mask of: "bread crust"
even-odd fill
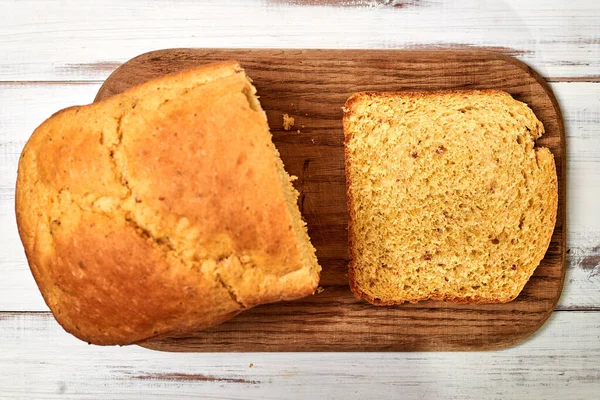
[[[278,174],[278,157],[269,132],[265,114],[252,103],[253,89],[237,62],[230,61],[189,70],[159,78],[92,105],[68,108],[55,114],[36,129],[23,151],[19,163],[15,205],[19,232],[35,280],[49,308],[64,329],[86,342],[105,345],[137,343],[155,337],[177,335],[219,324],[246,309],[269,302],[299,298],[312,293],[318,285],[320,268],[303,257],[283,188],[291,183]]]
[[[362,92],[354,93],[346,100],[343,111],[344,145],[347,202],[348,214],[348,249],[350,260],[348,264],[348,275],[349,287],[356,298],[364,300],[376,306],[387,306],[400,305],[406,303],[416,303],[427,300],[441,301],[470,304],[484,304],[505,303],[513,300],[519,295],[490,298],[479,296],[454,296],[446,294],[438,295],[429,295],[418,298],[398,300],[384,300],[368,294],[361,289],[356,277],[356,270],[360,267],[356,264],[359,256],[354,245],[355,240],[353,227],[356,216],[354,209],[354,202],[352,190],[352,178],[349,171],[351,166],[348,144],[352,137],[350,128],[348,124],[348,117],[351,113],[354,105],[365,98],[395,97],[400,96],[407,98],[447,95],[458,95],[467,96],[475,94],[510,96],[507,92],[492,89],[490,90],[451,90],[404,92]],[[556,222],[558,203],[558,184],[555,163],[551,162],[552,171],[546,175],[549,180],[546,185],[547,189],[546,204],[547,209],[551,211],[550,221],[553,227]],[[543,245],[538,246],[536,257],[542,259],[552,239],[552,234],[550,234]],[[553,158],[552,154],[546,148],[535,148],[537,157],[541,151],[546,151],[549,156]],[[518,292],[526,285],[525,281]]]

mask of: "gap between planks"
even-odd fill
[[[91,80],[0,80],[0,85],[78,85],[99,84],[103,84],[106,80],[93,79]],[[555,83],[571,83],[575,82],[580,83],[600,83],[600,75],[598,76],[566,77],[543,77],[546,82]]]
[[[6,319],[23,315],[34,315],[36,316],[49,317],[53,314],[49,311],[30,311],[24,310],[14,311],[4,311],[0,310],[0,321]],[[553,312],[588,312],[593,313],[600,312],[600,306],[584,307],[586,306],[561,306],[553,310]],[[325,290],[329,286],[324,286]]]

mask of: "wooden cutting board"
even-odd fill
[[[170,351],[440,351],[498,349],[516,344],[535,332],[549,317],[561,293],[565,271],[565,143],[563,122],[557,102],[549,87],[539,75],[520,61],[498,53],[474,50],[261,50],[171,49],[148,53],[130,60],[115,71],[100,89],[96,101],[108,97],[149,79],[186,68],[225,59],[237,59],[253,80],[268,118],[275,144],[289,173],[298,177],[295,186],[301,192],[299,204],[322,267],[321,286],[323,291],[299,300],[261,306],[250,310],[219,326],[187,336],[144,343],[147,348]],[[529,105],[544,124],[547,132],[537,143],[550,149],[555,157],[559,181],[559,206],[556,227],[546,256],[518,298],[507,304],[480,305],[456,304],[431,301],[390,307],[375,307],[353,297],[347,285],[347,218],[342,125],[342,106],[350,94],[357,91],[413,91],[474,88],[479,89],[502,89]],[[281,125],[284,112],[295,118],[295,126],[286,132]]]

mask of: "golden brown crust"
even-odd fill
[[[401,301],[384,300],[370,296],[362,291],[360,289],[353,279],[350,283],[351,289],[356,298],[364,300],[375,306],[391,306],[409,303],[415,304],[416,303],[427,300],[448,302],[464,304],[497,304],[510,302],[517,297],[495,298],[473,297],[462,297],[446,295],[447,296],[425,296],[421,298]]]
[[[358,255],[353,244],[355,240],[353,227],[356,217],[354,209],[354,201],[352,192],[351,161],[349,153],[348,144],[352,137],[352,131],[349,125],[348,117],[352,112],[354,106],[360,101],[366,98],[396,97],[401,96],[405,98],[423,97],[445,95],[452,95],[469,96],[475,94],[510,97],[507,92],[496,90],[444,90],[442,91],[418,92],[362,92],[352,94],[347,100],[343,108],[344,113],[343,120],[345,147],[345,157],[346,179],[348,214],[348,245],[350,260],[348,267],[348,277],[350,289],[358,299],[363,299],[376,306],[386,306],[397,305],[409,302],[414,303],[425,300],[447,301],[457,303],[505,303],[514,300],[518,294],[507,296],[490,297],[478,296],[457,296],[446,294],[434,295],[428,295],[418,298],[395,300],[384,300],[368,294],[361,289],[356,277]],[[549,180],[546,182],[547,192],[545,199],[545,207],[552,212],[548,215],[546,226],[555,227],[558,201],[557,178],[554,161],[544,164],[551,166],[552,170],[543,175]],[[550,243],[552,230],[550,229],[549,234],[544,236],[548,241],[536,247],[535,259],[542,259]],[[542,153],[553,160],[552,154],[545,148],[536,148],[536,157],[540,157]],[[540,128],[543,133],[543,127],[540,122]],[[524,287],[526,279],[519,291]]]
[[[218,324],[245,309],[268,302],[293,299],[312,293],[318,285],[318,269],[302,256],[282,185],[278,171],[278,162],[264,113],[253,104],[253,88],[236,62],[226,62],[162,77],[92,105],[70,108],[57,113],[36,129],[23,151],[19,164],[16,198],[17,223],[31,269],[44,298],[61,326],[83,340],[99,344],[130,344],[153,337],[184,333]]]
[[[348,266],[348,276],[349,286],[356,298],[368,300],[371,304],[378,305],[373,297],[371,300],[367,295],[360,290],[355,278],[354,272],[356,259],[355,249],[353,245],[354,240],[353,233],[353,222],[355,218],[354,209],[354,203],[351,189],[352,185],[351,176],[349,172],[350,164],[350,158],[347,144],[351,138],[350,129],[347,128],[347,119],[346,117],[353,102],[359,94],[354,93],[345,103],[343,119],[344,137],[345,170],[346,182],[346,190],[348,217],[348,251],[350,259]]]
[[[358,101],[364,98],[380,97],[394,97],[401,96],[410,98],[413,97],[423,97],[445,95],[458,95],[469,96],[475,94],[498,95],[505,96],[509,94],[501,90],[491,89],[485,89],[481,90],[477,89],[470,89],[466,90],[448,90],[426,91],[404,92],[376,92],[372,91],[368,92],[358,92],[354,93],[347,99],[343,108],[345,118],[354,104]]]

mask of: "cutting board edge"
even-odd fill
[[[153,351],[173,353],[185,353],[189,352],[200,353],[212,353],[216,352],[239,353],[262,353],[295,352],[301,353],[316,352],[343,353],[352,352],[368,353],[383,352],[396,352],[403,353],[418,352],[422,351],[427,352],[439,352],[443,353],[452,352],[488,352],[508,349],[520,345],[524,345],[536,335],[544,326],[554,312],[552,308],[545,313],[544,318],[540,320],[539,325],[534,329],[522,332],[521,336],[513,335],[510,340],[490,345],[482,345],[467,347],[463,346],[454,348],[448,347],[444,348],[440,347],[435,347],[420,349],[391,348],[383,350],[379,348],[342,347],[318,348],[297,347],[295,348],[279,348],[272,346],[258,347],[258,349],[250,351],[236,348],[223,350],[207,349],[202,349],[200,346],[192,348],[181,346],[170,344],[165,345],[159,341],[150,340],[134,344]]]

